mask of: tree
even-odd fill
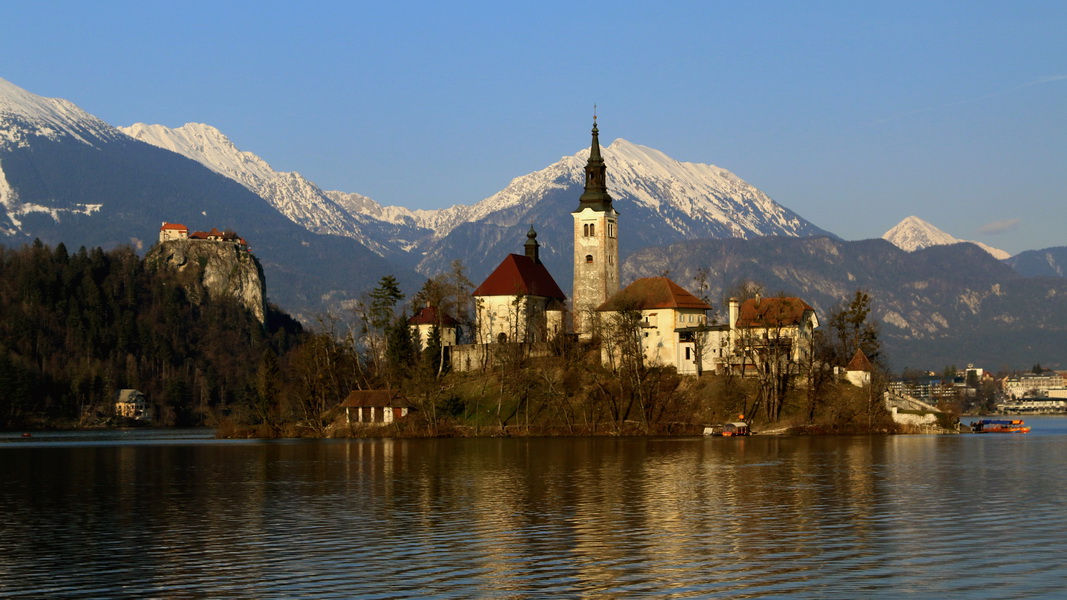
[[[387,376],[390,381],[390,388],[400,380],[408,377],[418,361],[418,346],[417,333],[409,326],[407,312],[403,312],[391,323],[386,332],[386,342],[385,361]]]
[[[698,323],[693,336],[694,354],[697,378],[703,375],[703,369],[704,357],[708,340],[707,334],[709,321],[713,319],[714,310],[710,310],[706,315],[704,319]],[[697,270],[694,280],[698,298],[706,304],[711,305],[709,294],[710,286],[708,279],[710,270],[706,267],[702,267]]]
[[[872,300],[868,293],[858,289],[850,302],[843,301],[828,314],[827,324],[831,345],[828,349],[833,353],[828,357],[836,364],[843,367],[852,357],[860,348],[873,364],[880,360],[881,343],[878,338],[879,330],[878,323],[870,318]]]
[[[358,303],[354,310],[362,323],[361,332],[367,345],[376,368],[380,368],[385,363],[385,339],[389,328],[395,318],[395,307],[404,297],[394,276],[385,274],[379,281],[379,285],[368,294],[368,300]]]
[[[644,416],[646,403],[645,392],[645,383],[648,371],[645,361],[642,326],[643,319],[639,304],[635,299],[621,299],[604,322],[601,334],[602,343],[609,358],[609,363],[620,385],[617,394],[607,390],[604,385],[600,384],[604,396],[608,401],[608,407],[617,428],[621,427],[624,421],[628,419],[635,403],[639,404]]]
[[[256,373],[254,407],[256,415],[264,425],[268,427],[272,433],[277,431],[280,419],[278,403],[280,392],[280,370],[274,352],[269,348],[264,350]]]
[[[855,354],[857,349],[861,350],[876,369],[867,390],[868,398],[867,406],[868,424],[872,424],[875,408],[874,398],[879,397],[886,384],[884,359],[881,355],[881,343],[878,337],[879,330],[878,323],[870,318],[872,299],[868,293],[857,289],[850,302],[843,301],[829,313],[827,321],[827,344],[821,349],[820,356],[826,363],[838,366],[845,366]]]

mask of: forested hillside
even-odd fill
[[[108,417],[116,390],[133,387],[144,392],[153,406],[157,424],[194,425],[214,420],[235,410],[244,411],[253,404],[256,371],[264,353],[279,355],[298,342],[301,325],[274,309],[269,310],[265,326],[237,302],[224,298],[196,304],[171,270],[148,269],[132,249],[122,248],[110,251],[80,249],[71,255],[62,243],[53,249],[38,241],[18,249],[0,248],[0,389],[0,427],[83,424]]]

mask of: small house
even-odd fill
[[[150,411],[144,394],[136,389],[122,389],[117,392],[114,404],[114,411],[117,416],[134,419],[142,421],[147,421],[151,419]]]
[[[339,406],[345,409],[346,423],[385,425],[390,424],[409,414],[412,408],[409,402],[401,395],[399,390],[353,390]]]
[[[159,241],[163,242],[172,240],[189,239],[189,231],[187,227],[181,224],[174,223],[170,223],[163,221],[160,229],[159,236]]]
[[[428,305],[419,309],[408,321],[409,325],[418,336],[421,348],[427,348],[434,326],[438,328],[441,346],[451,346],[457,344],[458,321],[446,312],[436,307]]]
[[[852,384],[857,387],[863,387],[870,384],[871,380],[871,374],[874,369],[872,364],[860,348],[857,349],[855,354],[845,369],[846,378]]]

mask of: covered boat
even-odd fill
[[[1007,420],[985,419],[970,423],[972,431],[976,433],[1028,433],[1031,428],[1025,425],[1024,420]]]
[[[749,428],[746,422],[731,422],[723,425],[722,435],[726,437],[737,436],[745,436],[749,435]]]

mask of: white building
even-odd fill
[[[728,351],[725,358],[730,368],[736,372],[747,374],[754,369],[766,369],[772,361],[784,364],[801,365],[811,357],[813,350],[813,334],[819,323],[815,310],[799,297],[772,297],[766,298],[758,295],[741,303],[732,298],[729,303],[729,326]]]
[[[613,295],[597,308],[600,316],[602,361],[608,366],[617,367],[624,356],[631,355],[639,341],[644,362],[648,366],[673,366],[681,373],[695,373],[698,350],[695,336],[706,324],[707,312],[711,307],[666,277],[640,278]]]
[[[565,333],[566,297],[540,260],[535,230],[531,227],[525,247],[525,255],[509,254],[504,260],[474,292],[476,308],[476,344],[518,342],[543,342]]]
[[[434,327],[437,327],[441,346],[451,346],[457,344],[458,321],[447,313],[432,306],[421,307],[408,321],[409,325],[418,334],[421,349],[427,348]]]
[[[1005,378],[1002,382],[1002,386],[1004,393],[1014,400],[1025,397],[1049,397],[1051,391],[1067,388],[1067,382],[1061,372],[1048,372],[1040,374],[1024,374]]]

